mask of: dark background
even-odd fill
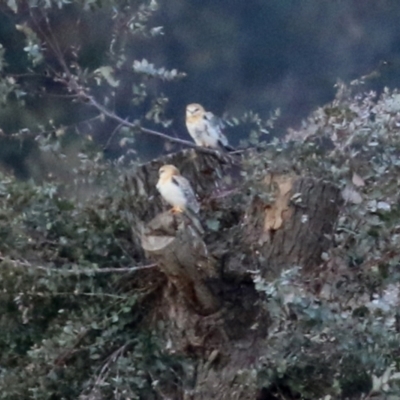
[[[382,61],[387,61],[391,64],[381,69],[382,75],[373,84],[377,90],[385,85],[398,88],[400,76],[399,64],[400,46],[400,3],[393,1],[288,1],[242,0],[196,1],[174,0],[165,5],[159,13],[160,23],[164,23],[166,35],[163,40],[154,50],[152,58],[171,66],[178,66],[189,73],[187,79],[171,89],[171,108],[181,113],[186,103],[197,101],[219,114],[225,111],[238,115],[251,108],[265,117],[275,108],[281,108],[283,116],[282,126],[295,125],[314,108],[331,100],[335,92],[334,85],[338,78],[348,81],[369,73],[378,68]]]

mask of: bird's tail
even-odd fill
[[[191,221],[197,232],[200,236],[204,234],[205,233],[204,229],[201,224],[199,220],[198,216],[193,210],[189,209],[185,209],[185,213],[186,215]]]

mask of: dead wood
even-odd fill
[[[295,265],[301,266],[305,272],[315,269],[321,265],[321,254],[331,246],[331,236],[342,202],[338,188],[328,182],[310,177],[297,176],[291,173],[272,174],[267,172],[263,183],[266,190],[273,193],[273,201],[267,202],[257,195],[250,199],[243,194],[237,167],[222,157],[189,150],[166,157],[140,167],[126,180],[135,200],[134,210],[141,220],[141,244],[148,258],[157,263],[168,282],[161,295],[161,299],[149,320],[153,325],[161,319],[165,323],[161,333],[171,352],[196,357],[195,366],[192,372],[188,371],[184,390],[175,394],[178,399],[256,399],[258,391],[257,384],[253,376],[244,373],[258,364],[258,355],[268,351],[267,341],[270,318],[251,279],[251,272],[258,271],[268,281],[276,278],[282,271]],[[201,200],[202,207],[199,220],[185,214],[172,214],[161,200],[155,189],[158,168],[165,163],[173,163],[193,185]],[[220,227],[216,232],[207,228],[207,219],[219,214]],[[235,175],[229,188],[221,178],[226,174]],[[199,229],[199,223],[206,231]]]
[[[339,189],[329,182],[310,177],[301,177],[290,174],[280,175],[266,174],[265,185],[274,185],[275,200],[268,205],[259,198],[255,198],[247,211],[248,241],[255,251],[259,252],[262,257],[263,261],[259,266],[262,276],[268,279],[274,279],[285,269],[295,266],[301,266],[304,272],[311,271],[321,264],[321,254],[329,249],[332,241],[331,236],[340,208],[343,203]]]
[[[158,263],[160,270],[165,273],[170,281],[191,307],[199,313],[207,315],[218,310],[218,301],[207,286],[207,280],[217,277],[215,262],[208,252],[207,248],[194,221],[185,214],[173,214],[168,211],[156,216],[147,226],[142,236],[142,245],[151,259]]]

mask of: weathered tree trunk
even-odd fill
[[[305,272],[310,271],[321,263],[321,254],[329,248],[331,243],[330,237],[342,202],[340,192],[337,187],[328,182],[309,177],[300,177],[292,175],[281,175],[267,174],[265,184],[275,186],[275,201],[271,204],[265,204],[259,199],[255,199],[247,212],[249,232],[248,239],[260,253],[264,260],[260,268],[262,276],[268,279],[276,278],[284,269],[293,266],[301,266]]]
[[[189,216],[182,214],[173,214],[168,211],[156,216],[146,227],[142,240],[142,245],[151,259],[157,262],[161,271],[167,275],[169,281],[174,285],[184,301],[200,314],[206,315],[217,311],[219,306],[218,298],[212,294],[211,290],[207,286],[207,280],[217,277],[215,262],[208,253],[207,248],[201,237],[196,225]]]
[[[141,218],[148,221],[141,230],[141,242],[147,256],[158,264],[161,271],[167,276],[169,284],[164,288],[163,301],[154,312],[154,320],[164,319],[163,336],[171,351],[196,357],[193,373],[187,370],[187,383],[171,397],[181,399],[256,399],[259,391],[255,377],[241,373],[257,365],[259,355],[268,351],[266,341],[268,334],[269,318],[251,279],[251,273],[258,272],[266,281],[277,278],[281,272],[295,265],[302,267],[306,273],[321,265],[321,253],[327,250],[341,203],[339,190],[330,183],[308,177],[301,177],[288,174],[271,174],[266,171],[265,188],[274,188],[274,201],[266,203],[256,196],[247,204],[237,202],[234,197],[242,190],[237,165],[230,165],[226,159],[192,150],[179,153],[143,166],[130,178],[134,195],[143,197],[142,203],[136,201],[136,212],[140,211]],[[184,214],[176,215],[162,211],[163,206],[154,188],[158,168],[165,163],[175,164],[192,184],[202,200],[200,223],[207,229],[209,219],[218,214],[218,224],[204,234],[197,228],[198,222]],[[221,178],[227,174],[236,176],[228,187]],[[149,197],[155,199],[147,210]]]

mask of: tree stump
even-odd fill
[[[243,199],[248,198],[242,192],[241,179],[232,179],[232,190],[226,190],[224,196],[216,196],[209,202],[211,195],[225,186],[222,176],[238,172],[223,159],[191,150],[169,156],[140,167],[130,179],[135,210],[142,220],[151,220],[141,228],[141,244],[148,258],[157,263],[160,269],[167,277],[169,283],[162,293],[162,302],[155,306],[153,321],[163,320],[164,324],[161,334],[170,352],[191,355],[193,375],[187,371],[185,388],[174,398],[185,399],[255,399],[259,390],[254,376],[240,374],[257,366],[259,354],[268,352],[267,341],[270,318],[251,278],[253,272],[258,272],[267,282],[275,279],[286,269],[299,265],[304,272],[311,271],[321,264],[321,254],[329,249],[333,230],[342,202],[339,189],[330,183],[310,177],[302,177],[291,174],[266,174],[264,184],[266,188],[274,188],[274,200],[268,203],[256,195],[250,202],[238,201],[234,196],[241,194]],[[158,168],[165,163],[174,163],[191,183],[203,201],[200,222],[203,227],[207,228],[207,218],[218,213],[221,228],[206,229],[205,233],[198,229],[198,221],[185,214],[173,214],[169,211],[162,212],[162,203],[155,189]]]
[[[288,174],[282,175],[268,174],[265,179],[265,184],[275,186],[275,201],[271,204],[265,204],[259,199],[255,199],[247,213],[249,219],[250,235],[253,244],[256,243],[256,247],[264,261],[260,267],[262,276],[268,280],[276,278],[284,269],[293,266],[301,266],[304,272],[310,271],[321,264],[321,254],[329,249],[334,225],[336,221],[341,207],[343,203],[339,189],[330,183],[325,181],[309,177],[300,177]]]
[[[209,253],[206,246],[201,237],[196,225],[188,215],[182,214],[173,214],[169,211],[158,215],[147,225],[142,237],[142,245],[149,257],[159,265],[160,270],[164,273],[189,305],[198,313],[204,315],[217,311],[219,302],[207,286],[207,280],[217,277],[215,262]]]

